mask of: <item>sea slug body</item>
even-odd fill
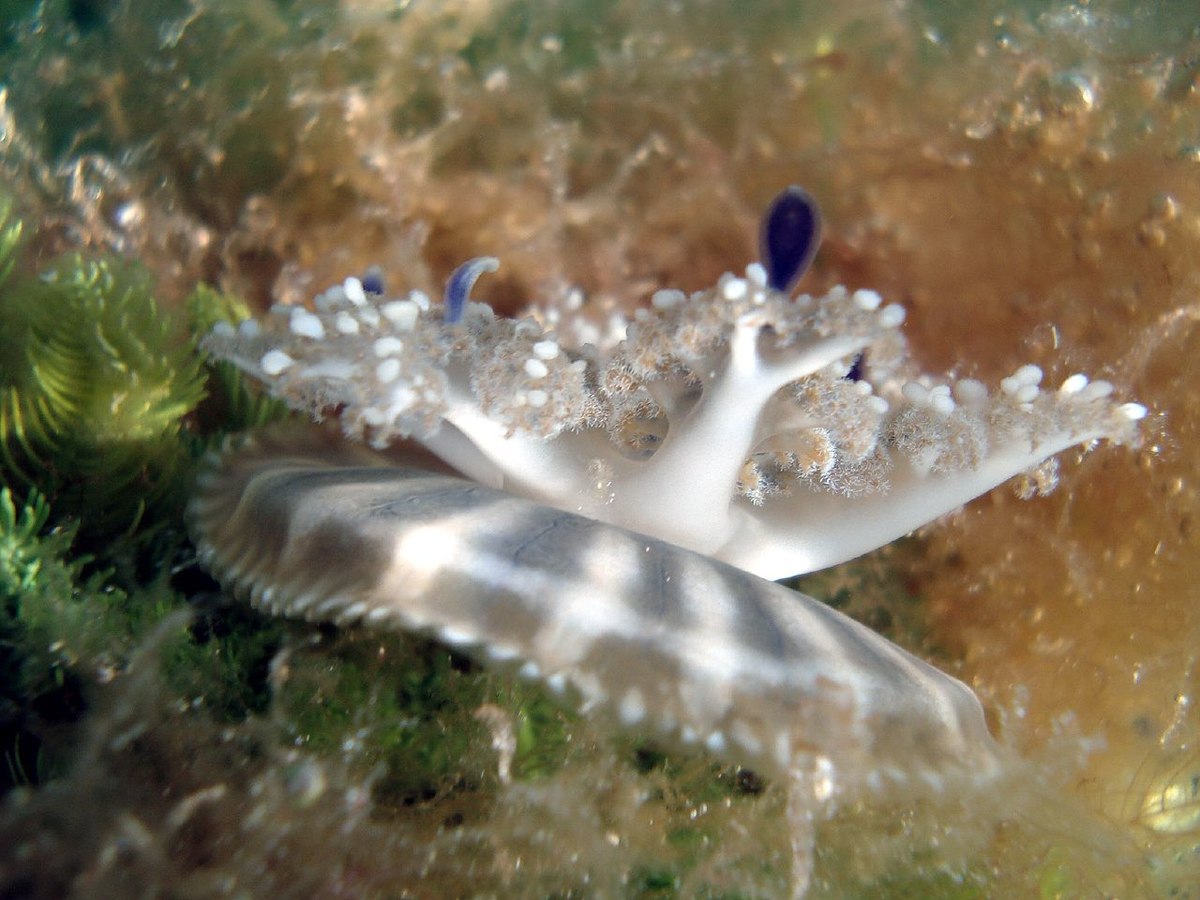
[[[380,448],[405,437],[419,442],[457,470],[480,483],[660,538],[773,579],[827,567],[888,543],[1077,443],[1135,440],[1143,406],[1112,401],[1112,385],[1071,373],[1057,390],[1045,388],[1040,367],[1023,364],[991,391],[977,379],[938,379],[915,371],[899,329],[905,310],[871,290],[835,288],[821,298],[790,293],[820,238],[820,217],[810,196],[795,188],[783,192],[767,212],[762,239],[765,260],[692,295],[662,289],[618,331],[623,339],[586,347],[571,333],[578,316],[556,308],[551,331],[536,318],[502,319],[468,296],[475,280],[498,263],[488,256],[463,263],[450,278],[442,305],[417,291],[392,299],[351,278],[316,298],[312,312],[278,304],[264,320],[214,330],[204,344],[211,353],[242,368],[294,407],[322,417],[335,408],[345,434]]]
[[[993,392],[976,379],[937,380],[914,370],[899,331],[905,311],[872,291],[837,288],[820,298],[790,293],[814,254],[822,223],[811,197],[791,187],[772,203],[762,226],[763,260],[697,294],[661,290],[607,346],[580,346],[564,316],[505,321],[468,297],[476,278],[498,265],[491,257],[468,261],[452,275],[441,307],[419,292],[387,298],[379,274],[348,281],[315,299],[313,312],[276,306],[263,322],[215,329],[205,347],[262,381],[293,406],[319,416],[336,407],[344,433],[379,448],[409,438],[438,458],[435,467],[389,466],[377,454],[321,435],[292,444],[264,435],[216,457],[200,482],[190,513],[202,559],[232,588],[272,614],[421,631],[547,683],[615,721],[723,755],[788,783],[797,895],[805,890],[813,811],[889,785],[938,788],[956,775],[985,779],[1001,758],[970,689],[819,602],[766,580],[825,567],[883,545],[1077,443],[1134,441],[1144,406],[1112,400],[1113,385],[1074,373],[1050,391],[1038,366],[1022,365]]]

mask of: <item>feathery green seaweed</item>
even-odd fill
[[[58,514],[78,519],[81,529],[94,540],[132,533],[149,508],[182,500],[181,477],[191,457],[182,438],[182,421],[204,395],[202,362],[177,324],[156,302],[148,273],[137,266],[111,258],[91,259],[79,254],[66,255],[37,277],[14,276],[13,269],[21,231],[7,204],[0,208],[0,418],[0,468],[7,483],[45,493]]]
[[[35,276],[22,268],[22,227],[8,199],[0,198],[0,752],[7,762],[0,784],[44,779],[70,746],[63,730],[89,707],[96,688],[120,677],[131,654],[155,625],[186,601],[171,579],[189,560],[181,516],[197,454],[227,430],[263,422],[278,414],[272,401],[254,396],[234,373],[207,370],[195,341],[217,318],[242,318],[249,312],[235,300],[201,287],[189,303],[189,320],[172,315],[157,302],[149,274],[139,266],[114,257],[63,256]],[[264,670],[278,643],[278,626],[251,619],[201,636],[185,630],[163,651],[164,675],[181,696],[203,699],[223,716],[237,717],[263,705]],[[207,375],[212,376],[218,405],[205,435],[199,429]]]

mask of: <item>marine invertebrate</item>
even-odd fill
[[[319,418],[336,408],[345,433],[379,446],[410,437],[479,483],[661,538],[772,579],[823,568],[887,543],[1075,444],[1106,438],[1119,442],[1131,439],[1144,407],[1111,401],[1112,384],[1073,374],[1056,390],[1041,390],[1041,369],[1022,365],[993,392],[974,379],[940,380],[915,372],[898,328],[905,311],[871,291],[836,288],[824,297],[790,296],[790,287],[811,256],[819,228],[814,205],[803,192],[792,188],[775,201],[764,225],[765,262],[694,295],[661,289],[610,346],[576,345],[566,320],[551,330],[533,318],[499,319],[487,305],[466,301],[468,287],[494,260],[470,261],[450,280],[446,304],[434,304],[420,291],[392,299],[352,278],[317,297],[313,309],[275,305],[265,320],[218,328],[206,341],[206,349],[263,381],[273,394]]]
[[[619,721],[705,745],[782,778],[790,785],[798,894],[803,892],[813,817],[839,797],[892,784],[941,785],[956,773],[973,778],[996,770],[998,755],[971,690],[820,603],[762,580],[827,566],[883,544],[1077,442],[1132,439],[1145,408],[1111,401],[1112,385],[1074,374],[1055,392],[1040,390],[1041,370],[1023,365],[992,394],[976,380],[941,383],[911,370],[899,331],[904,311],[865,289],[791,298],[791,286],[810,260],[820,228],[815,206],[802,190],[788,189],[774,202],[763,223],[764,262],[692,296],[661,290],[608,347],[571,343],[565,321],[555,334],[534,319],[504,320],[467,298],[474,279],[496,261],[473,259],[452,276],[441,308],[419,292],[387,299],[378,278],[352,279],[316,298],[314,310],[276,306],[265,321],[216,328],[205,345],[265,383],[275,395],[318,416],[336,408],[345,432],[380,447],[410,437],[469,479],[385,465],[362,450],[326,445],[293,448],[266,440],[227,455],[205,476],[191,512],[202,554],[212,568],[258,605],[276,613],[428,631],[577,695],[585,706],[609,708]]]

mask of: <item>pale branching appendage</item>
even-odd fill
[[[477,481],[664,539],[774,579],[827,566],[881,546],[1078,443],[1133,440],[1145,407],[1111,400],[1112,385],[1073,374],[1056,390],[1041,389],[1042,370],[1026,364],[992,390],[972,379],[940,380],[913,371],[900,330],[905,310],[869,290],[834,289],[823,297],[791,296],[791,286],[811,261],[821,226],[814,202],[797,188],[782,193],[764,218],[763,262],[749,265],[743,278],[727,274],[711,289],[690,295],[663,289],[627,325],[625,339],[609,349],[568,346],[532,318],[503,319],[467,296],[476,277],[496,267],[492,258],[469,261],[451,277],[443,304],[419,292],[389,298],[378,274],[349,279],[316,298],[312,308],[276,305],[263,321],[215,329],[205,347],[263,381],[273,394],[318,418],[337,409],[345,433],[378,446],[411,437]]]

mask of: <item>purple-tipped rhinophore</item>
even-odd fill
[[[819,210],[816,203],[808,193],[796,186],[790,186],[778,195],[764,215],[761,238],[761,255],[767,271],[769,287],[787,294],[811,263],[819,244],[821,224]]]
[[[855,381],[864,381],[865,352],[859,352],[855,357],[846,375],[844,376],[846,380]]]
[[[361,277],[360,280],[365,293],[381,296],[385,295],[385,284],[382,271],[380,267],[372,265]]]
[[[446,284],[444,295],[444,324],[455,324],[461,320],[473,285],[483,273],[496,271],[499,267],[499,260],[494,257],[478,257],[466,261],[453,271]]]

